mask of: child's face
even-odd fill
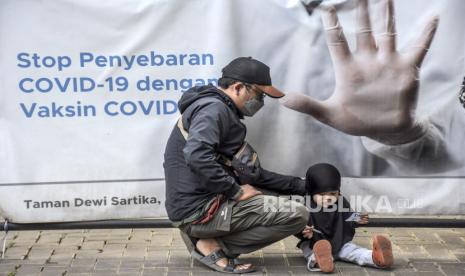
[[[331,192],[327,192],[315,194],[312,197],[314,202],[318,205],[326,208],[336,203],[338,199],[339,195],[339,191],[329,191]]]

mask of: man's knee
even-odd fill
[[[305,205],[300,202],[284,197],[275,197],[265,196],[264,205],[264,210],[266,215],[273,221],[272,224],[283,224],[296,229],[296,231],[303,229],[308,222],[309,218],[309,210]]]
[[[288,214],[289,224],[291,226],[295,227],[296,231],[300,231],[301,230],[307,225],[309,218],[310,213],[309,212],[308,208],[304,205],[298,202],[292,201],[290,201],[290,209]]]

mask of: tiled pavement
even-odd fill
[[[215,274],[190,258],[177,229],[119,229],[115,230],[79,230],[57,231],[21,231],[8,233],[7,246],[5,258],[0,260],[0,275],[149,275],[211,275]],[[393,242],[395,261],[393,269],[386,271],[360,267],[337,261],[335,274],[344,275],[465,275],[465,229],[368,228],[359,228],[354,242],[369,247],[371,236],[377,232],[389,236]],[[302,254],[295,248],[296,240],[293,236],[252,254],[241,256],[259,266],[259,272],[248,275],[307,275],[312,273],[306,271]]]

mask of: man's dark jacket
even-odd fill
[[[214,86],[208,85],[193,88],[185,92],[179,101],[178,106],[181,113],[184,127],[189,133],[186,141],[176,125],[170,136],[165,150],[164,161],[166,188],[166,200],[165,205],[170,221],[180,221],[192,215],[206,203],[219,194],[223,194],[228,198],[232,198],[240,189],[239,183],[231,170],[216,160],[217,155],[221,154],[229,158],[235,154],[243,143],[246,136],[246,127],[240,120],[244,118],[229,96]],[[263,169],[258,181],[250,184],[257,187],[275,191],[281,194],[298,194],[303,195],[305,191],[305,182],[299,178],[277,174]]]

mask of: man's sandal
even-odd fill
[[[198,261],[214,270],[220,272],[234,274],[239,274],[252,272],[256,271],[254,267],[252,267],[245,269],[239,269],[235,267],[240,265],[239,260],[235,259],[228,258],[223,251],[219,249],[205,256],[195,249],[191,252],[191,256]],[[228,264],[224,267],[222,267],[216,264],[219,260],[225,258],[228,260]]]

